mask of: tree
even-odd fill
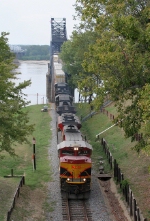
[[[150,154],[150,84],[146,84],[141,91],[140,94],[141,95],[139,101],[139,105],[143,111],[142,110],[142,115],[141,117],[144,123],[142,125],[142,134],[143,138],[140,144],[142,145],[138,145],[134,148],[138,151],[140,151],[144,146],[144,151],[148,154]]]
[[[74,31],[72,35],[70,40],[66,42],[62,45],[60,56],[63,62],[64,66],[64,70],[68,73],[70,80],[69,79],[69,84],[73,85],[74,87],[79,89],[79,91],[82,95],[85,98],[93,95],[93,83],[95,83],[93,79],[91,78],[93,74],[92,72],[89,73],[85,71],[82,65],[85,57],[85,53],[88,51],[89,45],[95,43],[95,35],[96,33],[89,31],[83,32],[83,33],[79,31]],[[91,79],[89,84],[85,77],[89,77]]]
[[[30,80],[22,82],[17,85],[15,83],[18,74],[13,70],[17,67],[13,62],[14,56],[11,52],[8,43],[8,39],[7,37],[8,33],[2,32],[0,38],[0,153],[6,151],[11,155],[15,155],[13,146],[18,143],[28,142],[27,137],[32,133],[33,129],[33,125],[30,125],[29,122],[28,114],[25,110],[25,106],[30,103],[23,98],[23,94],[22,90],[31,84]]]
[[[103,99],[99,99],[105,94],[109,95],[116,103],[119,115],[117,120],[123,120],[121,125],[124,129],[126,136],[135,139],[135,133],[138,133],[141,129],[144,122],[142,117],[143,111],[142,107],[138,104],[141,97],[141,92],[146,83],[150,84],[150,35],[147,33],[150,33],[150,9],[147,0],[143,0],[139,1],[135,0],[107,0],[77,0],[77,4],[76,9],[79,9],[79,13],[82,21],[82,27],[86,26],[87,21],[94,23],[94,31],[97,32],[98,37],[95,44],[91,46],[86,54],[85,59],[83,64],[85,72],[99,73],[99,77],[103,83],[103,87],[99,87],[95,88],[96,96],[95,102],[99,108]]]

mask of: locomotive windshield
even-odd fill
[[[74,155],[74,151],[72,150],[68,150],[64,149],[66,150],[62,150],[61,154],[62,152],[62,155],[73,156]]]
[[[90,154],[89,150],[79,150],[78,153],[79,156],[88,156]]]
[[[60,155],[61,154],[63,156],[85,156],[89,157],[91,154],[91,150],[90,150],[86,148],[87,149],[76,147],[72,147],[74,148],[69,148],[61,149]]]

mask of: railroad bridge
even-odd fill
[[[58,19],[51,18],[51,34],[50,51],[50,55],[52,58],[52,55],[60,53],[60,50],[62,45],[66,40],[67,42],[67,38],[66,23],[66,18]]]
[[[48,65],[48,72],[46,76],[46,92],[47,98],[49,102],[54,102],[54,98],[53,85],[54,85],[53,80],[53,55],[55,54],[59,54],[61,49],[62,44],[66,41],[67,41],[67,37],[66,22],[66,18],[51,18],[51,33],[50,50],[50,62]]]

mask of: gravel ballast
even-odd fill
[[[52,120],[51,122],[52,138],[49,150],[49,156],[51,164],[53,181],[49,183],[48,188],[49,195],[48,198],[48,204],[52,205],[53,209],[47,213],[47,220],[58,221],[63,221],[62,218],[62,205],[60,188],[59,181],[59,162],[57,150],[57,143],[56,124],[56,120],[57,116],[55,111],[54,104],[52,104],[52,109],[51,107],[50,113]],[[92,220],[95,221],[113,221],[111,217],[111,215],[107,206],[106,205],[103,195],[100,189],[99,182],[96,176],[94,171],[92,169],[92,183],[91,192],[89,200],[87,200],[88,206],[89,204],[92,215]]]

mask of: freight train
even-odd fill
[[[76,115],[76,110],[73,104],[73,96],[71,95],[69,87],[66,81],[66,77],[64,72],[62,69],[62,65],[59,60],[58,55],[53,55],[54,66],[54,85],[55,103],[57,118],[57,123],[56,121],[57,129],[57,148],[59,160],[60,184],[61,193],[63,198],[74,199],[85,199],[89,198],[91,187],[91,174],[92,162],[91,158],[92,150],[92,146],[85,140],[80,131],[81,123],[79,119]]]

